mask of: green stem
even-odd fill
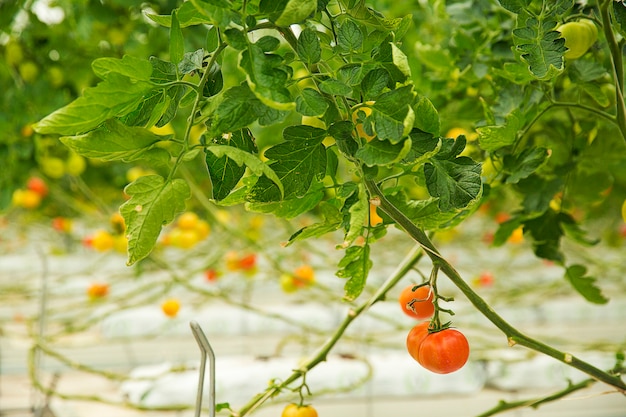
[[[609,7],[613,4],[613,0],[605,0],[600,5],[600,12],[604,34],[610,51],[612,65],[613,65],[616,87],[616,101],[617,123],[624,140],[626,140],[626,106],[624,100],[624,69],[622,52],[613,32],[611,22]]]
[[[521,345],[554,358],[583,372],[598,380],[617,388],[621,393],[626,393],[626,385],[618,376],[612,375],[587,363],[568,353],[562,352],[524,334],[512,326],[492,309],[490,305],[475,292],[462,278],[452,265],[445,259],[441,255],[426,234],[400,211],[387,199],[374,181],[365,179],[365,183],[371,198],[380,198],[380,208],[396,222],[410,236],[424,249],[434,265],[439,265],[440,270],[452,281],[474,306],[481,313],[506,335],[509,346]]]
[[[328,354],[341,338],[351,323],[364,312],[368,310],[374,304],[384,299],[388,291],[392,289],[397,283],[402,278],[410,271],[423,255],[423,251],[421,251],[419,246],[415,246],[407,255],[403,261],[391,275],[371,297],[358,307],[354,309],[350,309],[343,321],[335,331],[333,335],[299,368],[293,371],[291,375],[279,384],[271,386],[263,392],[254,397],[236,413],[231,414],[236,417],[242,417],[250,415],[253,411],[270,398],[278,394],[292,383],[301,377],[320,363],[326,360]]]

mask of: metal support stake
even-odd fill
[[[215,357],[214,352],[205,334],[198,323],[194,321],[190,321],[190,326],[193,334],[201,350],[201,360],[199,376],[199,381],[196,400],[195,413],[195,417],[200,417],[201,414],[203,393],[207,356],[209,360],[209,378],[210,382],[209,397],[209,417],[215,417],[216,406],[215,401]]]

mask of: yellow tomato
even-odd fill
[[[114,247],[115,243],[113,236],[108,232],[104,230],[98,230],[93,234],[91,241],[91,245],[93,249],[100,252],[104,252],[109,250]]]
[[[38,193],[32,190],[28,189],[18,189],[13,192],[12,201],[13,205],[27,209],[31,210],[36,208],[40,205],[42,200],[42,196]]]
[[[180,302],[176,299],[172,298],[166,300],[162,303],[161,308],[164,314],[169,317],[171,318],[176,317],[180,309]]]
[[[184,212],[179,216],[177,221],[177,225],[180,229],[187,230],[191,230],[195,229],[199,222],[199,218],[197,214],[193,212]]]
[[[383,223],[383,221],[382,217],[378,214],[376,205],[370,204],[369,217],[369,221],[371,226],[373,227],[378,226],[378,225]]]
[[[318,414],[315,408],[310,405],[303,405],[301,406],[293,403],[287,405],[282,412],[281,417],[318,417]]]
[[[55,157],[45,157],[40,160],[39,164],[41,169],[43,173],[49,177],[54,179],[58,179],[62,177],[65,173],[65,164],[63,160],[59,158]]]
[[[622,205],[621,209],[621,213],[623,221],[626,222],[626,200],[625,200]]]
[[[70,175],[75,176],[79,176],[85,171],[86,167],[86,161],[84,157],[74,152],[71,152],[68,157],[68,158],[65,162],[65,172]]]

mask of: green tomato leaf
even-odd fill
[[[369,218],[369,202],[368,195],[362,183],[359,183],[357,197],[348,208],[349,218],[348,230],[345,236],[343,245],[346,247],[352,244],[354,240],[363,234],[363,229]]]
[[[320,237],[328,233],[333,232],[339,229],[341,225],[342,217],[340,210],[334,205],[326,201],[320,202],[318,207],[319,215],[323,221],[303,227],[290,236],[286,245],[290,245],[295,242],[305,240],[311,238]]]
[[[270,19],[278,26],[286,27],[296,23],[300,23],[317,10],[317,0],[261,0],[259,7],[261,12],[269,14]]]
[[[92,131],[82,135],[61,137],[60,141],[77,153],[83,156],[107,161],[118,160],[126,162],[130,162],[147,157],[145,153],[156,148],[153,147],[162,141],[161,137],[144,128],[138,127],[129,127],[114,119],[108,121],[100,127]],[[169,159],[167,152],[162,149],[159,150],[165,152],[165,158]]]
[[[525,22],[525,26],[517,28],[513,30],[514,39],[518,50],[522,53],[521,57],[528,63],[530,72],[539,80],[547,80],[552,79],[558,75],[564,68],[564,63],[563,54],[568,50],[565,46],[565,41],[561,36],[560,32],[554,30],[556,26],[556,21],[552,19],[542,20],[530,16]]]
[[[507,116],[504,125],[488,126],[476,128],[479,135],[479,143],[481,148],[489,152],[492,152],[503,147],[511,145],[515,142],[518,132],[522,125],[521,117],[516,110],[514,111]]]
[[[211,24],[212,20],[201,14],[198,11],[192,2],[184,2],[178,10],[177,15],[180,27],[183,28],[194,25],[207,24]],[[166,27],[171,27],[172,17],[171,15],[162,15],[146,14],[147,17],[159,25]]]
[[[190,0],[186,3],[191,3],[196,10],[197,20],[202,19],[202,16],[208,19],[210,23],[221,28],[227,28],[231,23],[235,23],[241,26],[241,20],[239,15],[231,10],[232,5],[230,0]]]
[[[38,122],[33,127],[40,134],[74,135],[86,132],[96,127],[106,120],[115,117],[121,117],[131,112],[143,101],[143,97],[153,88],[150,82],[133,80],[117,73],[110,73],[104,81],[100,82],[97,86],[86,89],[83,95],[65,106],[55,111]]]
[[[257,97],[261,101],[268,106],[281,111],[289,111],[295,109],[295,103],[292,101],[290,93],[286,86],[289,75],[288,71],[284,68],[283,59],[280,55],[275,54],[265,53],[259,45],[255,44],[250,44],[247,49],[242,51],[240,55],[239,64],[240,68],[244,70],[251,90]]]
[[[150,61],[136,58],[126,55],[122,59],[114,58],[97,58],[92,63],[92,69],[96,75],[102,79],[106,79],[111,73],[116,73],[131,79],[146,81],[150,81],[153,69]]]
[[[284,193],[279,194],[275,183],[270,182],[267,178],[261,177],[248,194],[248,202],[272,202],[279,201],[283,198],[301,197],[305,195],[315,180],[320,180],[324,177],[326,169],[326,150],[322,143],[326,135],[326,131],[312,126],[297,125],[288,127],[282,132],[285,141],[271,147],[265,151],[265,156],[271,161],[269,165],[275,173],[284,187]]]
[[[362,78],[361,85],[361,90],[363,95],[366,100],[372,100],[379,96],[389,84],[391,80],[391,76],[387,70],[383,68],[377,68],[370,71]]]
[[[300,58],[309,65],[319,62],[321,58],[321,47],[319,38],[316,31],[306,27],[301,33],[297,40],[296,51]]]
[[[169,47],[170,59],[174,65],[178,65],[182,61],[184,54],[184,40],[177,16],[177,10],[173,9],[171,16],[170,37]]]
[[[329,135],[334,138],[340,152],[347,157],[351,158],[355,156],[359,146],[354,137],[354,125],[349,121],[341,121],[331,124],[328,130]]]
[[[419,129],[425,132],[430,133],[436,136],[440,134],[440,122],[438,113],[431,101],[425,97],[420,97],[414,107],[415,119],[414,126]]]
[[[205,150],[205,159],[212,185],[212,198],[218,201],[222,200],[228,196],[237,185],[245,173],[245,164],[239,163],[225,155],[219,157],[209,150],[212,145],[218,145],[231,146],[249,153],[254,154],[258,152],[254,139],[248,128],[234,131],[231,135],[224,135],[213,139],[212,143]]]
[[[590,276],[586,276],[587,268],[582,265],[575,264],[567,268],[565,273],[565,277],[572,285],[576,291],[577,291],[588,301],[595,304],[605,304],[610,300],[604,296],[599,288],[595,285],[596,281],[596,278]]]
[[[169,181],[158,175],[151,175],[141,177],[126,187],[124,192],[131,197],[120,208],[120,212],[124,218],[127,227],[128,251],[127,265],[131,265],[147,257],[154,247],[161,231],[162,226],[171,222],[177,214],[185,210],[185,202],[190,196],[190,188],[184,180],[176,179]]]
[[[514,13],[519,13],[529,7],[532,1],[533,0],[498,0],[502,7]]]
[[[356,152],[356,156],[368,166],[383,165],[388,165],[398,162],[406,157],[411,150],[412,142],[410,138],[398,143],[393,144],[388,141],[374,140],[368,142]]]
[[[305,88],[300,95],[296,97],[296,111],[305,116],[323,116],[329,106],[324,97],[317,90],[309,88]]]
[[[626,3],[618,1],[613,1],[613,14],[617,23],[620,34],[624,37],[626,37]]]
[[[370,116],[374,126],[374,131],[380,140],[388,140],[392,143],[398,143],[410,132],[414,125],[415,115],[411,107],[415,96],[412,86],[408,85],[385,93],[380,96],[372,107],[372,113]]]
[[[201,70],[203,69],[203,64],[205,52],[204,49],[198,49],[197,51],[184,53],[182,59],[178,65],[178,69],[181,74],[188,74],[194,71]],[[213,68],[218,67],[217,65],[214,65]]]
[[[329,78],[321,82],[319,86],[320,90],[325,93],[330,95],[349,96],[352,92],[352,88],[348,85],[343,82],[333,78]]]
[[[481,195],[482,187],[481,176],[481,165],[468,157],[457,157],[457,152],[463,151],[464,141],[462,135],[458,140],[444,139],[442,149],[437,155],[424,165],[424,171],[427,188],[431,196],[439,198],[439,207],[443,212],[464,208]]]
[[[436,137],[429,133],[423,132],[417,129],[413,129],[409,135],[411,142],[411,148],[403,159],[402,163],[416,167],[421,165],[429,159],[436,155],[441,150],[442,142],[440,138]]]
[[[262,176],[267,179],[277,189],[277,193],[281,196],[284,195],[284,189],[281,180],[275,171],[268,165],[263,162],[255,155],[235,147],[226,145],[212,145],[205,148],[219,158],[226,156],[240,166],[244,166],[244,165],[250,169],[255,176]]]
[[[544,148],[527,148],[517,155],[506,155],[504,159],[504,166],[506,171],[510,173],[506,179],[506,183],[515,184],[521,180],[529,176],[546,163],[549,156],[548,150]]]
[[[363,44],[363,33],[360,28],[356,23],[351,20],[347,19],[339,28],[337,35],[338,46],[343,50],[349,52],[355,51],[359,51]]]
[[[298,197],[289,199],[285,199],[278,202],[262,203],[246,203],[246,209],[253,212],[266,213],[271,213],[277,217],[284,218],[289,220],[314,209],[325,196],[323,183],[318,182],[314,182],[308,192],[302,197]]]
[[[340,261],[338,265],[340,269],[335,273],[338,277],[347,279],[344,289],[344,298],[348,301],[353,301],[361,294],[366,282],[370,270],[372,266],[372,262],[370,259],[370,246],[366,244],[363,246],[352,246],[347,248],[344,256]]]

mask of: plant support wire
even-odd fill
[[[193,334],[198,344],[201,351],[201,362],[199,372],[199,381],[198,385],[194,417],[200,417],[201,413],[205,374],[207,356],[209,360],[209,376],[210,384],[208,400],[209,417],[215,417],[216,408],[215,399],[215,354],[205,334],[198,323],[194,321],[190,321],[190,326]]]

